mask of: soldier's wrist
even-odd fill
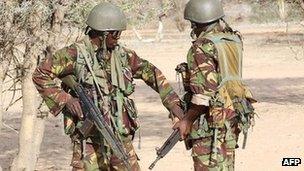
[[[177,104],[172,107],[170,112],[176,117],[180,119],[182,119],[184,115],[184,112],[181,107]]]

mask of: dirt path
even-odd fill
[[[246,150],[237,149],[236,170],[239,171],[250,170],[254,171],[259,170],[275,171],[282,170],[304,170],[304,163],[298,167],[290,168],[282,167],[281,162],[283,157],[300,157],[304,161],[304,137],[303,133],[304,111],[304,52],[303,48],[304,44],[304,36],[299,33],[289,36],[280,33],[274,34],[252,34],[244,35],[244,79],[252,88],[254,93],[259,101],[255,106],[259,116],[256,120],[256,125],[249,136]],[[141,123],[141,150],[137,149],[138,145],[138,137],[135,138],[134,143],[140,159],[142,170],[146,170],[155,157],[155,147],[160,146],[171,132],[170,123],[167,117],[168,113],[161,104],[157,94],[155,93],[141,81],[137,81],[136,93],[134,95],[139,112]],[[124,41],[129,47],[135,50],[139,55],[155,64],[169,79],[177,90],[178,86],[175,80],[174,68],[179,63],[185,61],[185,57],[191,41],[186,34],[176,36],[174,40],[166,39],[160,43],[142,43],[135,41]],[[37,169],[42,171],[49,170],[70,170],[69,166],[71,151],[70,139],[62,133],[62,129],[60,118],[49,117]],[[155,168],[156,171],[184,171],[193,170],[190,152],[185,150],[183,143],[179,143],[165,158],[160,161]],[[5,129],[0,135],[0,164],[3,168],[3,170],[7,170],[12,158],[16,153],[17,143],[18,139],[16,134],[9,130]],[[11,113],[5,117],[5,121],[14,128],[19,129],[19,113]],[[300,60],[296,60],[297,56]]]

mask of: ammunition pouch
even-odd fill
[[[123,92],[125,96],[129,96],[130,95],[134,92],[135,86],[133,83],[133,77],[132,73],[130,69],[126,67],[123,67],[123,77],[125,84],[126,88]]]
[[[63,113],[64,129],[65,134],[70,135],[74,133],[76,129],[76,123],[78,122],[77,119],[72,116],[67,110],[63,109],[62,113]]]
[[[255,114],[254,109],[250,101],[245,98],[236,98],[231,102],[233,102],[233,106],[239,122],[239,126],[242,131],[246,132],[253,123],[254,116]]]
[[[64,110],[62,111],[64,119],[64,130],[67,135],[71,135],[79,133],[85,138],[89,136],[93,130],[94,126],[94,123],[88,118],[87,118],[83,121],[81,121],[74,117],[69,113],[69,111],[64,108]],[[91,90],[92,89],[86,88],[85,90],[89,97],[92,98],[93,98],[93,96]],[[75,93],[73,91],[69,91],[70,95],[71,94]]]
[[[78,128],[78,130],[84,138],[87,138],[90,134],[92,131],[94,127],[95,129],[94,123],[89,119],[85,119],[82,124],[80,128]]]
[[[210,101],[209,113],[206,116],[207,121],[210,128],[222,128],[224,127],[226,122],[230,120],[234,117],[236,116],[234,111],[232,107],[228,108],[227,106],[225,109],[225,103],[223,99],[220,94],[217,93]]]
[[[81,139],[80,139],[78,134],[74,134],[70,136],[72,141],[73,147],[73,151],[72,158],[70,166],[74,167],[73,168],[73,170],[79,170],[84,169],[84,164],[82,160],[83,158],[83,144]]]
[[[211,128],[222,128],[224,127],[226,122],[231,120],[232,118],[236,116],[234,111],[230,109],[228,109],[221,107],[211,107],[209,111],[209,113],[207,117],[208,125]]]
[[[130,127],[131,131],[130,129],[131,132],[135,132],[140,126],[138,119],[138,112],[135,106],[134,100],[129,98],[124,98],[124,106],[128,115],[130,123]]]

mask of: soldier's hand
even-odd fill
[[[80,103],[78,98],[73,98],[69,100],[66,104],[66,106],[70,113],[74,116],[81,120],[83,120],[83,114]]]
[[[180,135],[182,140],[184,140],[190,133],[192,128],[192,124],[193,124],[191,121],[186,119],[183,119],[179,121],[173,126],[173,129],[179,129]]]

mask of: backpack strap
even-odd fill
[[[92,67],[92,63],[90,59],[89,60],[89,56],[94,57],[95,57],[95,53],[93,49],[93,46],[87,36],[84,40],[84,44],[76,44],[80,53],[78,53],[79,62],[82,62],[83,59],[84,63],[84,64],[82,68],[84,69],[84,66],[88,66],[87,67],[93,79],[94,84],[97,89],[98,93],[99,93],[102,100],[105,105],[102,106],[105,106],[105,113],[111,112],[110,111],[109,104],[107,99],[104,98],[104,94],[105,95],[109,94],[109,90],[105,79],[97,79],[96,75]],[[103,92],[100,87],[101,85],[103,88]],[[80,73],[84,71],[79,71],[79,75]],[[83,75],[81,76],[79,77],[83,77]],[[80,55],[81,53],[81,57]],[[80,78],[82,79],[84,78]],[[80,79],[79,81],[81,81]]]

